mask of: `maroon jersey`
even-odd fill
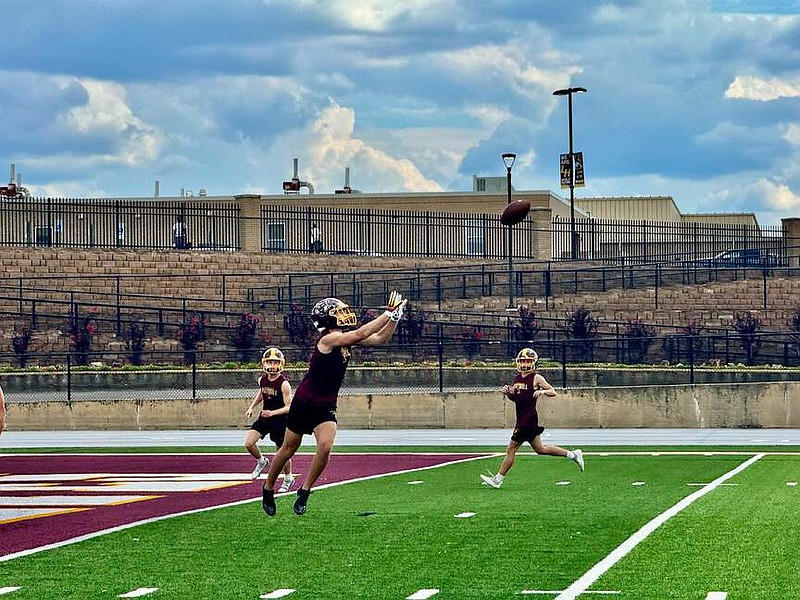
[[[261,391],[263,405],[261,410],[277,410],[284,407],[284,401],[281,389],[283,382],[287,381],[286,377],[281,374],[271,382],[267,374],[262,374],[259,378],[258,384]]]
[[[534,385],[535,375],[535,371],[524,375],[518,373],[512,384],[513,393],[508,397],[515,403],[517,420],[515,428],[529,428],[538,426],[537,400],[533,395],[535,389]]]
[[[315,345],[306,374],[296,389],[294,399],[306,404],[336,408],[338,395],[350,357],[350,349],[345,347],[334,347],[328,355],[320,352],[319,348]]]

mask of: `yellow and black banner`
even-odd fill
[[[571,183],[572,167],[569,154],[560,154],[560,185],[561,189],[569,188]]]
[[[584,165],[583,156],[582,152],[573,153],[574,167],[574,187],[584,187],[585,185]]]
[[[582,152],[572,153],[573,161],[570,161],[570,156],[568,153],[560,154],[560,186],[562,190],[570,187],[571,183],[576,187],[585,187],[585,181],[583,156]],[[574,163],[574,182],[572,179],[572,173]]]

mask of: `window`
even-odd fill
[[[465,223],[465,232],[466,236],[465,245],[465,250],[467,255],[485,255],[485,230],[482,218],[468,218]]]
[[[281,252],[285,250],[285,223],[268,223],[266,229],[267,236],[266,245],[266,251],[275,252]]]

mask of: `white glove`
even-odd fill
[[[391,321],[395,322],[399,322],[402,318],[404,309],[407,303],[407,299],[403,299],[401,303],[390,313],[389,317]]]
[[[396,290],[392,290],[388,299],[387,306],[389,311],[394,311],[404,300],[402,294]]]

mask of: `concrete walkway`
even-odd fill
[[[545,432],[544,442],[572,447],[606,445],[717,445],[740,446],[755,445],[800,446],[800,430],[796,429],[553,429]],[[7,431],[0,435],[0,453],[4,448],[75,447],[144,447],[169,446],[177,447],[222,446],[238,447],[242,445],[246,429],[239,430],[164,430],[136,431]],[[505,447],[511,434],[511,429],[427,429],[397,430],[342,430],[338,433],[336,443],[343,446],[383,446],[390,445],[427,446],[497,446],[498,452]],[[303,438],[307,445],[313,444],[313,436]]]

